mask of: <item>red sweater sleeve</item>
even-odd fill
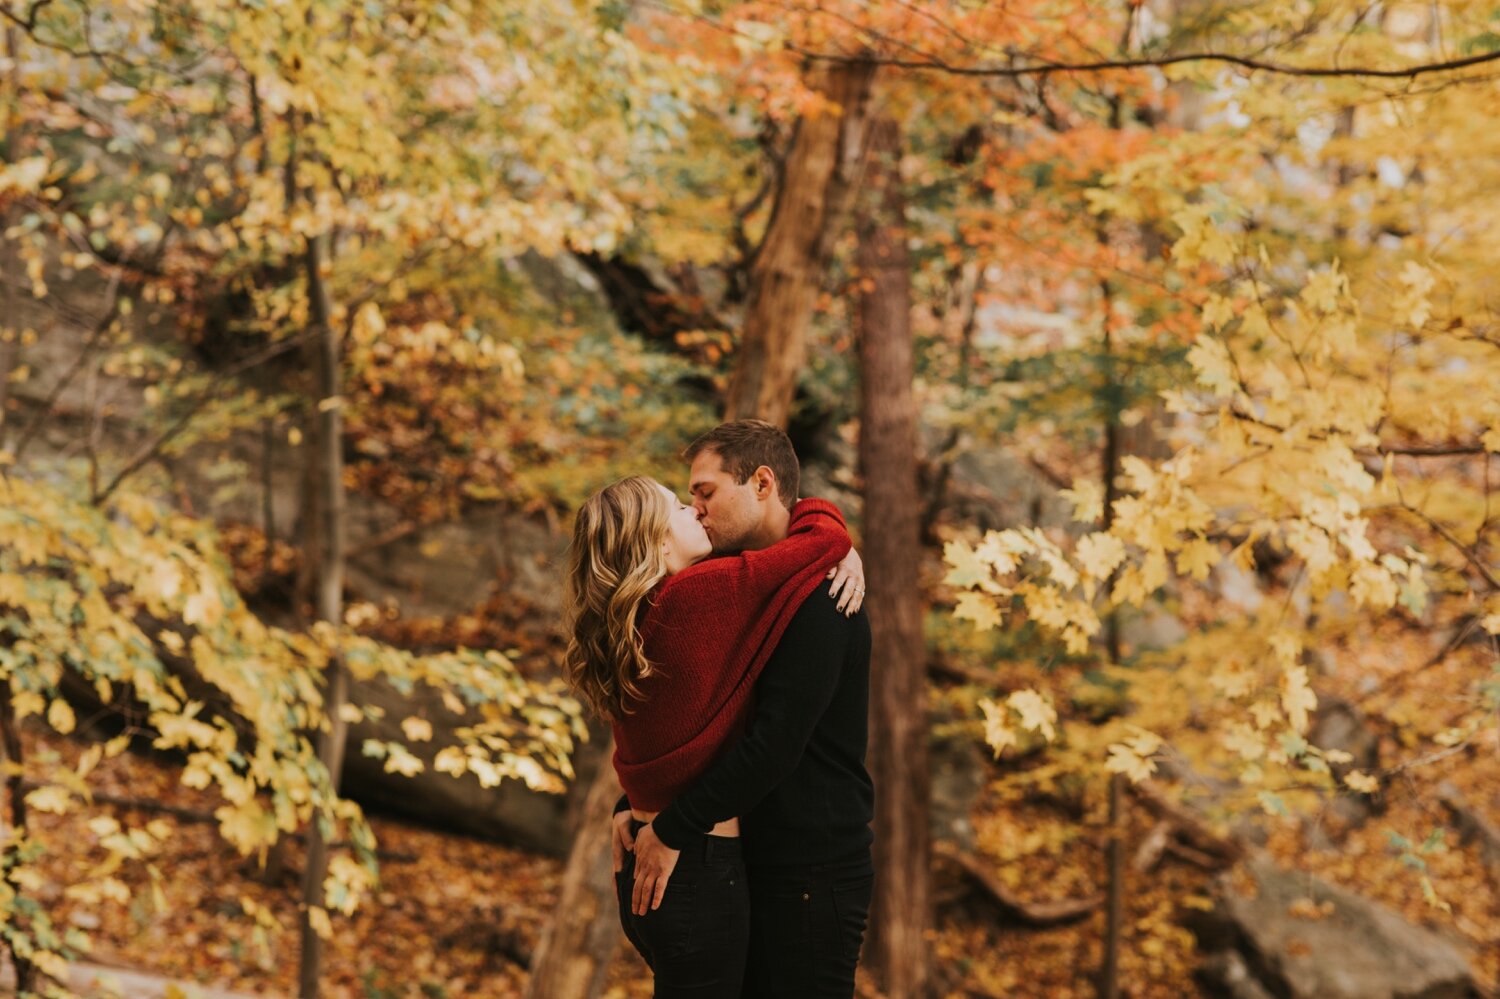
[[[665,609],[678,600],[685,600],[700,608],[706,600],[727,601],[736,606],[755,603],[766,599],[813,565],[823,564],[830,568],[846,555],[852,545],[843,516],[834,504],[818,499],[801,499],[792,509],[786,538],[765,549],[712,559],[687,568],[669,579],[660,597]]]

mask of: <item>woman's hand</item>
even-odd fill
[[[634,850],[634,843],[630,828],[630,824],[632,816],[630,810],[622,810],[612,815],[612,830],[611,837],[612,847],[613,867],[615,874],[623,870],[624,860],[624,852]]]
[[[660,906],[667,885],[681,852],[669,848],[658,839],[652,827],[649,823],[641,829],[635,838],[635,854],[636,858],[632,902],[632,910],[635,915],[643,916]]]
[[[858,612],[862,606],[865,595],[865,578],[862,560],[856,550],[852,546],[842,561],[828,572],[828,576],[833,582],[829,592],[838,600],[837,608],[849,617]]]

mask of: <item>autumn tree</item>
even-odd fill
[[[912,386],[911,267],[908,255],[899,124],[883,117],[872,124],[858,232],[860,418],[860,451],[865,523],[879,527],[865,533],[864,556],[869,567],[868,600],[872,633],[870,770],[878,788],[875,824],[876,878],[868,953],[879,980],[891,994],[917,996],[929,987],[928,944],[924,934],[931,921],[928,828],[928,752],[926,668],[920,606],[920,502],[917,483],[916,410]]]
[[[242,775],[245,765],[192,757],[229,790],[223,830],[246,851],[310,822],[322,841],[351,826],[360,864],[336,853],[328,877],[308,863],[307,941],[328,928],[326,911],[355,905],[373,870],[373,849],[357,809],[337,796],[340,727],[360,709],[341,704],[341,681],[383,675],[448,688],[450,708],[479,716],[432,765],[491,784],[512,776],[555,789],[575,732],[571,703],[523,683],[499,654],[415,658],[357,637],[345,616],[340,572],[345,341],[364,354],[436,351],[515,391],[522,368],[514,349],[496,336],[417,314],[404,323],[384,321],[405,302],[408,275],[425,260],[477,256],[495,265],[528,250],[607,247],[629,221],[605,177],[623,169],[622,147],[649,154],[675,114],[671,93],[684,77],[623,47],[608,12],[538,4],[524,18],[464,5],[431,12],[373,5],[356,9],[316,1],[266,10],[187,2],[7,7],[6,162],[0,177],[0,208],[25,224],[5,229],[4,252],[21,262],[22,294],[68,318],[57,290],[77,274],[100,274],[107,304],[74,362],[42,393],[19,434],[5,436],[16,482],[28,482],[41,434],[74,417],[75,375],[135,377],[145,418],[128,428],[138,446],[122,455],[96,429],[87,439],[86,498],[103,512],[147,502],[132,490],[165,457],[291,410],[317,421],[315,468],[322,483],[317,624],[304,635],[282,635],[285,717],[240,696],[240,673],[229,674],[224,729],[189,721],[203,709],[185,695],[153,695],[174,665],[213,675],[193,631],[222,620],[234,628],[218,647],[255,647],[252,617],[213,610],[232,601],[217,565],[165,594],[164,623],[181,618],[187,630],[149,639],[135,655],[157,672],[110,674],[155,705],[152,724],[177,734],[168,742],[233,760],[239,737],[282,754],[278,769]],[[67,729],[61,678],[79,668],[89,681],[112,660],[72,663],[61,633],[27,631],[53,626],[26,593],[38,565],[88,550],[64,548],[6,562],[7,602],[26,623],[5,675],[12,691],[27,693],[6,723],[40,712]],[[119,619],[178,575],[133,577],[103,561],[76,583],[109,592]],[[15,497],[20,526],[83,516],[72,500],[35,492]],[[16,945],[24,968],[53,960],[60,947],[40,914]],[[317,385],[289,365],[254,387],[250,376],[306,347],[317,360]],[[408,775],[427,766],[403,744],[361,747]],[[6,314],[6,362],[22,373],[31,331],[12,327]],[[332,733],[322,764],[311,762],[303,729]],[[85,399],[94,428],[106,425],[105,399]],[[640,99],[627,114],[614,96],[623,89],[664,99]],[[334,685],[322,693],[309,677],[331,663]],[[544,722],[516,724],[513,713],[543,706]],[[273,811],[250,791],[293,795]],[[148,517],[138,547],[156,536]],[[25,825],[19,793],[11,821]],[[64,800],[33,792],[32,805]],[[316,988],[313,964],[302,990]]]

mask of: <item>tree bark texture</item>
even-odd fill
[[[1123,775],[1113,772],[1108,778],[1108,836],[1106,851],[1107,902],[1103,961],[1099,972],[1098,993],[1102,999],[1118,999],[1120,992],[1120,958],[1124,935],[1124,915],[1123,902],[1126,872],[1124,858]],[[1101,456],[1101,474],[1104,499],[1102,525],[1107,532],[1114,519],[1113,505],[1118,497],[1117,481],[1121,463],[1121,414],[1123,392],[1122,375],[1113,334],[1112,317],[1113,287],[1107,278],[1100,281],[1102,326],[1100,399],[1103,403],[1103,446]],[[1106,652],[1109,663],[1119,664],[1122,652],[1118,608],[1111,606],[1104,621]],[[1096,235],[1100,244],[1107,247],[1108,240],[1102,219]],[[1105,585],[1105,597],[1110,596],[1119,573],[1112,573]]]
[[[533,964],[525,999],[592,999],[602,993],[608,968],[622,937],[614,892],[610,816],[621,790],[611,763],[613,744],[607,745],[580,814],[577,833],[566,865],[552,920],[542,935]]]
[[[345,501],[342,476],[341,363],[339,338],[331,323],[331,304],[322,269],[328,258],[329,236],[325,233],[309,240],[305,258],[312,319],[316,332],[312,342],[316,404],[314,445],[308,448],[308,458],[313,464],[318,523],[317,535],[315,608],[317,619],[337,626],[341,623],[345,552]],[[310,999],[318,994],[323,942],[312,926],[311,910],[324,904],[323,884],[329,867],[327,838],[316,817],[308,833],[308,851],[304,871],[299,996]],[[330,649],[324,706],[328,728],[320,731],[317,754],[328,771],[333,790],[338,791],[348,727],[340,709],[348,699],[349,675],[338,652]]]
[[[872,125],[857,257],[860,289],[858,300],[860,387],[859,457],[864,479],[864,556],[868,569],[867,607],[873,632],[869,756],[876,788],[875,847],[876,875],[868,958],[881,986],[892,996],[915,997],[925,993],[929,953],[924,934],[931,920],[928,814],[929,790],[925,663],[918,581],[921,501],[917,476],[910,271],[899,163],[901,138],[896,123],[882,119]]]
[[[17,107],[22,91],[20,85],[20,67],[19,30],[13,24],[4,30],[5,54],[11,68],[10,88],[12,97],[3,110],[4,157],[0,162],[7,166],[19,158],[22,138]],[[6,337],[0,341],[0,451],[8,450],[6,444],[10,435],[7,419],[11,377],[19,356],[21,329],[10,328]],[[16,254],[9,239],[2,236],[10,227],[11,210],[8,206],[0,215],[0,279],[0,311],[0,315],[7,323],[16,313],[14,302],[16,294],[8,279],[10,275],[19,273]],[[0,324],[0,333],[6,333],[6,327]]]
[[[25,888],[13,877],[20,860],[12,855],[29,836],[23,776],[24,752],[11,698],[10,679],[0,679],[0,763],[6,763],[9,770],[4,778],[5,804],[8,814],[6,823],[0,827],[0,866],[4,869],[3,881],[15,904],[25,897]],[[7,945],[15,975],[15,987],[17,995],[37,990],[38,968],[27,958],[26,953],[13,939]],[[16,928],[18,937],[28,935],[18,924]]]
[[[799,373],[804,363],[806,330],[814,310],[838,227],[849,208],[861,168],[874,67],[862,64],[841,64],[810,69],[809,85],[840,109],[806,116],[799,120],[768,228],[751,267],[749,292],[739,349],[726,400],[726,419],[757,417],[784,427],[787,422]]]

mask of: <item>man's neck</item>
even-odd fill
[[[790,516],[789,510],[778,504],[773,510],[769,511],[766,519],[746,542],[743,550],[759,550],[767,548],[787,538]]]

